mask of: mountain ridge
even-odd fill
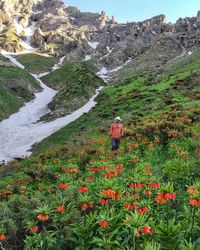
[[[166,23],[164,14],[139,22],[132,22],[124,24],[118,24],[114,17],[109,18],[105,12],[98,13],[82,12],[77,8],[66,4],[59,0],[53,0],[49,1],[43,0],[22,1],[14,0],[7,1],[3,0],[0,5],[0,22],[2,25],[0,36],[0,47],[10,52],[18,52],[23,51],[24,47],[28,44],[34,47],[34,51],[60,57],[66,55],[64,64],[70,63],[78,60],[93,60],[99,70],[105,68],[104,72],[99,76],[110,81],[121,69],[130,65],[139,57],[143,58],[144,54],[149,51],[155,53],[157,58],[157,63],[152,67],[157,67],[175,58],[185,52],[193,51],[199,46],[200,28],[200,12],[199,10],[196,17],[179,18],[174,24]],[[163,50],[168,51],[163,56]],[[144,59],[149,61],[149,58]]]

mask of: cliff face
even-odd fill
[[[157,63],[163,63],[176,57],[193,50],[199,47],[200,35],[200,11],[197,16],[192,18],[180,18],[175,24],[165,23],[165,15],[160,15],[141,22],[134,22],[123,24],[118,24],[114,17],[109,18],[105,12],[99,13],[83,13],[75,7],[69,6],[65,4],[60,0],[2,0],[0,4],[0,46],[5,50],[12,52],[17,52],[24,49],[24,40],[36,48],[38,52],[61,56],[66,55],[66,61],[72,61],[94,59],[99,68],[106,67],[109,71],[114,72],[117,67],[133,62],[146,53],[154,54],[159,59]],[[157,67],[156,62],[153,66]]]

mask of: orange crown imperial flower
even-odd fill
[[[198,199],[190,199],[189,201],[189,205],[190,205],[194,207],[196,206],[200,206],[200,200]]]
[[[109,222],[107,221],[100,221],[99,224],[101,227],[108,227],[109,226]]]
[[[65,210],[65,206],[63,205],[61,205],[57,207],[57,211],[60,213],[64,212]]]
[[[198,194],[199,192],[196,188],[190,187],[192,188],[188,188],[187,191],[188,193],[193,194]]]
[[[141,230],[141,231],[143,235],[151,234],[155,233],[153,232],[155,231],[148,226],[144,226]]]
[[[31,230],[33,233],[38,232],[39,228],[36,224],[35,226],[32,227]]]
[[[45,214],[38,214],[37,217],[40,221],[47,221],[49,218],[49,216]]]
[[[87,187],[79,186],[79,191],[82,192],[89,192],[89,189]]]
[[[61,183],[58,185],[60,189],[68,189],[69,185],[66,183]]]
[[[6,238],[5,234],[0,234],[0,241],[5,241],[6,239]]]

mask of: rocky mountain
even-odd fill
[[[1,0],[0,5],[0,47],[5,50],[11,52],[19,52],[32,46],[35,51],[61,57],[66,55],[64,63],[72,62],[82,60],[92,60],[101,71],[97,74],[103,78],[108,80],[114,77],[123,68],[130,68],[141,65],[140,70],[158,67],[190,53],[200,45],[200,11],[196,17],[188,18],[179,18],[175,24],[166,23],[164,15],[160,15],[144,21],[122,24],[118,24],[114,17],[109,18],[105,12],[100,13],[91,13],[81,12],[78,8],[66,5],[60,0]]]

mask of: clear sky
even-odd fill
[[[185,17],[191,17],[195,16],[200,8],[200,0],[64,0],[68,5],[77,6],[81,11],[96,12],[100,12],[104,9],[110,18],[113,14],[115,16],[118,22],[122,22],[124,23],[128,21],[142,21],[144,20],[160,14],[165,14],[168,22],[174,22],[180,17],[184,18]]]

